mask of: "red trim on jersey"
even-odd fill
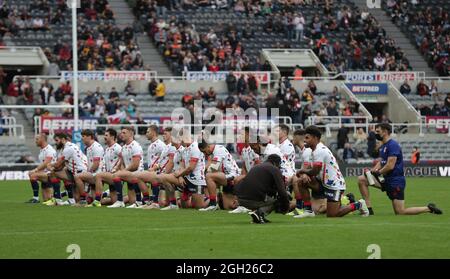
[[[313,167],[322,167],[323,165],[323,163],[321,162],[314,162],[312,163]]]
[[[101,159],[101,157],[94,157],[93,159],[94,163],[96,161],[100,161]]]
[[[198,162],[199,158],[192,158],[191,157],[190,162],[194,162],[194,163]]]

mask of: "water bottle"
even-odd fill
[[[367,169],[364,169],[364,174],[366,178],[367,179],[370,186],[374,186],[375,185],[375,181],[374,177],[369,169],[365,168]]]

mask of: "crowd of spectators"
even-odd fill
[[[251,71],[270,70],[270,65],[260,63],[259,58],[248,54],[244,46],[247,39],[255,38],[255,23],[251,18],[260,17],[266,19],[263,28],[266,33],[279,35],[280,41],[284,37],[288,39],[288,43],[272,42],[272,48],[291,48],[293,43],[299,41],[307,42],[308,46],[313,49],[320,59],[331,71],[342,72],[349,69],[356,70],[379,70],[402,71],[410,69],[409,63],[400,48],[396,47],[394,41],[386,36],[385,32],[370,13],[335,3],[331,0],[303,1],[263,1],[257,0],[249,1],[203,0],[199,1],[137,0],[134,9],[135,16],[144,24],[144,28],[159,48],[165,60],[174,72],[179,74],[186,71]],[[244,24],[224,23],[219,20],[205,32],[201,32],[193,25],[186,21],[182,13],[177,16],[164,17],[167,10],[206,9],[225,9],[232,13],[248,16]],[[309,18],[302,14],[301,9],[311,7],[322,10]],[[344,45],[330,36],[339,32],[347,35]]]
[[[80,70],[136,70],[149,69],[144,64],[139,48],[135,40],[135,29],[131,24],[122,29],[114,24],[114,14],[109,5],[107,0],[81,0],[81,5],[78,14],[77,28],[78,32],[78,53]],[[0,8],[0,42],[10,42],[8,44],[15,45],[14,40],[24,34],[22,31],[45,31],[53,36],[55,43],[52,47],[45,47],[43,50],[50,63],[48,75],[58,75],[60,70],[71,70],[72,60],[71,33],[69,33],[71,29],[70,13],[65,0],[31,0],[27,6],[16,6],[13,1],[4,1]],[[55,32],[57,26],[60,33]]]
[[[422,116],[450,116],[450,92],[444,93],[443,88],[439,88],[437,83],[433,80],[429,82],[426,82],[422,79],[415,88],[412,88],[406,80],[399,88],[400,93],[407,97],[414,94],[423,97],[430,97],[434,104],[430,106],[425,103],[421,103],[419,100],[415,105],[415,109],[420,112]]]
[[[414,39],[416,46],[425,57],[433,68],[442,76],[450,76],[450,63],[449,59],[450,47],[450,25],[449,10],[441,6],[436,6],[427,0],[387,0],[386,7],[391,16],[393,22],[403,26]],[[445,3],[444,0],[439,3]]]

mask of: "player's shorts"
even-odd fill
[[[206,187],[206,185],[196,185],[194,184],[185,177],[184,176],[185,185],[183,191],[184,192],[186,191],[192,194],[203,194],[204,192],[204,187]]]
[[[327,199],[328,202],[338,202],[341,200],[341,196],[342,196],[345,190],[338,190],[330,189],[326,187],[324,187],[322,183],[319,183],[320,187],[319,191],[317,194],[322,197]]]
[[[71,170],[66,169],[66,173],[70,181],[74,182],[75,181],[74,179],[74,175],[77,175],[82,173],[86,171],[87,170],[77,170],[76,169],[75,174],[70,171]]]
[[[49,182],[41,182],[41,188],[44,189],[52,188],[52,184]]]
[[[386,193],[390,200],[404,200],[404,195],[405,187],[407,186],[399,185],[401,186],[390,185],[386,185],[385,187]]]

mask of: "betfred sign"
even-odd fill
[[[419,72],[344,72],[347,81],[405,81],[405,80],[409,81],[418,80],[419,78]]]
[[[48,133],[52,131],[56,133],[61,132],[65,132],[72,131],[74,127],[74,119],[72,119],[61,117],[41,117],[41,132]],[[98,122],[96,118],[85,118],[83,119],[79,119],[78,124],[79,129],[95,129]]]
[[[386,95],[388,91],[388,87],[387,84],[383,83],[345,83],[346,86],[351,90],[353,94],[371,94]]]
[[[63,132],[71,132],[74,128],[74,120],[72,119],[61,117],[41,117],[41,132],[48,133],[52,130],[54,133]],[[98,122],[98,118],[81,118],[78,122],[78,126],[81,130],[86,129],[90,129],[95,130],[97,126]],[[163,123],[167,125],[170,124],[170,117],[147,117],[143,119],[148,125],[156,124],[157,125]],[[136,119],[130,119],[130,121],[133,125],[136,121]],[[115,122],[113,121],[110,119],[111,122]]]
[[[429,128],[435,127],[437,132],[443,133],[447,133],[449,128],[450,121],[450,117],[444,116],[426,116],[426,119],[427,127],[431,127]]]

